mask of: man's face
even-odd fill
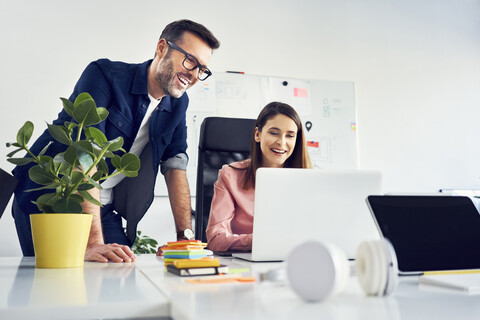
[[[170,95],[175,98],[181,97],[186,90],[198,82],[198,68],[191,71],[189,71],[182,65],[185,58],[184,54],[174,49],[170,48],[159,62],[155,75],[156,85],[162,90],[164,94]],[[177,42],[176,44],[188,53],[196,58],[200,64],[207,66],[213,50],[202,40],[197,36],[186,31],[183,35],[182,40]]]

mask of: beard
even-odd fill
[[[177,76],[174,70],[173,65],[173,61],[169,57],[169,55],[167,55],[162,62],[157,70],[155,77],[157,84],[162,90],[166,95],[169,95],[175,98],[179,98],[183,95],[187,88],[182,89],[178,89],[175,84],[175,80]],[[188,78],[189,78],[189,75],[183,75]]]

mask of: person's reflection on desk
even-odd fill
[[[17,270],[15,276],[14,281],[11,288],[8,296],[7,305],[11,307],[16,307],[27,306],[29,303],[30,297],[29,293],[31,292],[34,276],[35,266],[35,260],[28,258],[23,257],[22,261]],[[30,260],[34,263],[25,263]]]

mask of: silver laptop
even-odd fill
[[[333,243],[342,249],[349,259],[353,259],[359,244],[363,241],[381,238],[365,201],[366,197],[373,194],[381,194],[381,173],[377,171],[299,169],[276,168],[261,168],[257,171],[256,180],[252,253],[235,253],[231,256],[252,261],[283,261],[294,247],[308,240],[315,240]]]

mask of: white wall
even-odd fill
[[[360,165],[361,169],[380,169],[384,174],[384,191],[431,192],[441,188],[480,188],[480,149],[476,145],[480,140],[480,130],[476,120],[480,118],[480,0],[474,0],[363,0],[267,0],[229,1],[225,0],[145,1],[112,0],[54,1],[0,0],[0,38],[3,46],[0,52],[0,155],[8,154],[5,142],[14,140],[18,128],[27,120],[33,120],[37,128],[36,135],[45,128],[44,121],[51,121],[61,109],[59,97],[68,97],[87,62],[103,57],[130,62],[141,62],[151,57],[161,30],[168,23],[179,18],[189,18],[205,24],[222,42],[221,48],[215,52],[211,62],[211,70],[239,70],[253,74],[312,79],[355,81]],[[155,207],[139,228],[156,239],[168,239],[165,234],[172,226],[167,199],[159,198]],[[0,255],[14,255],[20,253],[9,209],[0,221]],[[0,167],[9,170],[13,167],[0,156]]]

